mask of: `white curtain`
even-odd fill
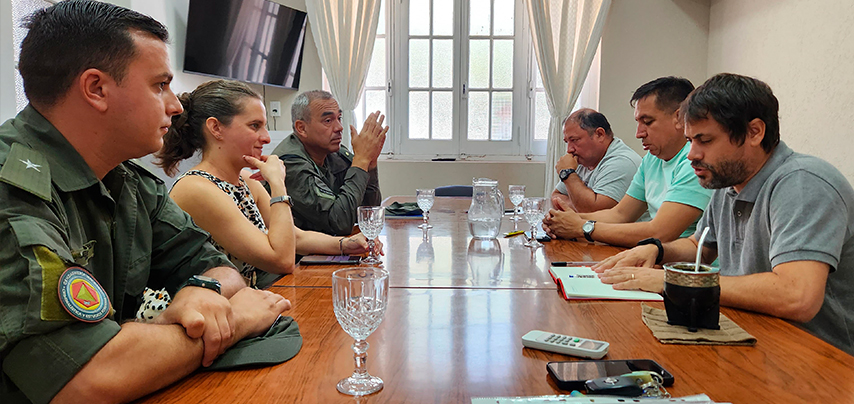
[[[563,143],[562,122],[570,113],[581,91],[600,39],[611,0],[526,0],[534,48],[546,94],[550,116],[551,114],[546,152],[545,195],[549,196],[556,183],[556,174],[554,167],[558,159],[565,154],[566,149]]]
[[[360,98],[364,85],[374,45],[378,23],[380,18],[380,0],[306,0],[307,13],[322,66],[326,73],[331,91],[343,112],[343,122],[344,130],[342,144],[350,145],[350,123],[359,129],[362,123],[355,121],[355,108]]]

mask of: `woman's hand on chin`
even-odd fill
[[[244,154],[243,159],[253,168],[259,170],[253,173],[250,178],[257,181],[265,180],[270,184],[284,184],[286,170],[283,163],[276,155],[263,155],[258,158]]]

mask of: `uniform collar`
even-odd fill
[[[349,169],[352,158],[352,153],[345,146],[341,145],[339,151],[335,153],[330,153],[326,155],[323,166],[317,166],[314,161],[308,153],[301,139],[293,132],[289,137],[294,138],[290,140],[295,148],[299,151],[302,156],[311,162],[319,172],[330,171],[333,173],[338,173]],[[287,137],[284,141],[288,141]]]
[[[304,144],[295,132],[285,139],[286,142],[290,137],[290,142],[293,143],[291,147],[296,149],[302,157],[311,162],[317,172],[321,174],[323,167],[317,165],[309,154],[305,148]],[[329,157],[327,154],[326,161]]]
[[[64,192],[69,192],[87,188],[99,182],[93,171],[78,152],[56,128],[42,115],[29,104],[18,114],[17,119],[20,137],[16,140],[43,154],[49,163],[52,181]]]
[[[780,141],[762,167],[753,178],[750,179],[741,192],[736,195],[736,200],[751,202],[755,202],[760,190],[770,175],[780,167],[794,152],[782,141]],[[734,194],[735,192],[733,188],[729,186],[728,194]]]

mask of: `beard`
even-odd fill
[[[698,177],[701,186],[708,189],[719,189],[736,185],[743,183],[748,178],[749,173],[744,162],[739,160],[724,160],[714,166],[694,160],[691,165],[695,168],[701,168],[707,170],[709,174],[709,178],[705,179]]]

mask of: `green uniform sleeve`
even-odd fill
[[[18,343],[3,361],[3,371],[33,403],[48,403],[79,370],[93,356],[111,339],[119,332],[121,327],[111,319],[92,324],[77,322],[50,333],[27,338]]]
[[[368,171],[369,177],[363,200],[360,206],[379,206],[382,202],[382,196],[380,190],[378,174],[378,168],[373,169]]]
[[[43,268],[34,252],[36,248],[46,251],[62,266],[73,258],[64,241],[66,236],[61,229],[61,221],[44,201],[19,189],[2,184],[0,188],[0,200],[4,201],[0,211],[0,253],[0,347],[2,370],[0,376],[0,403],[20,401],[22,394],[35,403],[48,402],[70,380],[89,359],[119,331],[119,325],[109,318],[92,324],[72,320],[59,306],[55,283],[62,272]]]
[[[157,182],[144,180],[140,187],[155,187],[154,192],[142,193],[156,196],[154,208],[150,213],[152,228],[151,271],[147,286],[153,289],[166,288],[173,296],[180,284],[192,275],[200,274],[212,268],[221,266],[234,267],[230,260],[209,242],[210,235],[195,224],[189,215],[180,208],[168,195],[165,186]]]
[[[360,168],[351,167],[347,170],[343,184],[336,193],[325,183],[312,162],[299,158],[286,158],[286,186],[293,201],[292,209],[297,226],[305,230],[312,230],[334,235],[350,235],[357,220],[357,208],[363,200],[369,180],[369,174]]]

